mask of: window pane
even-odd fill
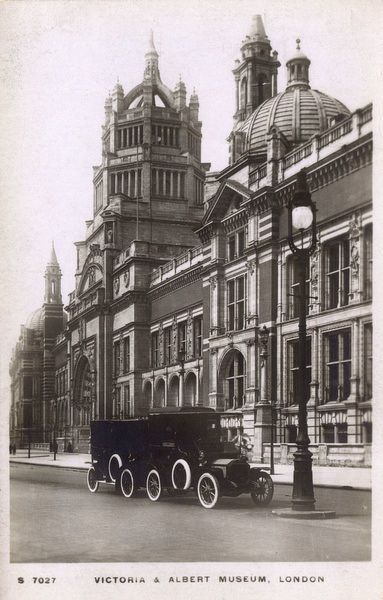
[[[240,231],[239,233],[238,231],[238,255],[241,256],[242,256],[244,251],[245,245],[245,233],[244,231]]]
[[[339,283],[339,275],[338,273],[334,273],[328,277],[329,293],[328,303],[329,302],[328,308],[334,308],[338,306]]]
[[[329,267],[328,271],[331,272],[339,269],[339,249],[338,244],[334,244],[329,246],[328,251],[328,261]]]
[[[242,277],[238,279],[237,280],[237,300],[240,300],[244,298],[244,278]]]
[[[234,284],[235,284],[234,280],[232,280],[228,282],[228,302],[230,303],[234,302]]]
[[[339,354],[339,341],[338,334],[332,334],[334,335],[329,335],[329,362],[333,362],[337,360],[338,360]]]
[[[343,342],[343,359],[350,359],[351,357],[351,338],[350,331],[347,331],[342,334]]]

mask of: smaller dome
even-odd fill
[[[276,126],[293,147],[309,140],[313,135],[321,133],[327,129],[332,119],[338,118],[342,115],[347,116],[351,113],[341,102],[322,92],[297,85],[289,87],[285,91],[267,100],[257,108],[242,125],[240,129],[246,137],[246,148],[266,155],[267,147],[267,135],[271,127]]]
[[[36,331],[43,332],[43,311],[42,306],[34,311],[30,314],[26,321],[25,327]]]

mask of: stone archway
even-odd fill
[[[161,378],[156,381],[154,390],[153,407],[156,408],[163,407],[165,404],[165,384],[164,380]]]
[[[152,404],[152,382],[150,381],[145,381],[143,389],[143,397],[144,407],[142,407],[146,410],[148,410],[151,408]]]
[[[196,376],[194,372],[190,372],[185,376],[184,389],[184,406],[195,406],[197,403],[196,390],[197,392],[197,385]]]
[[[224,356],[219,367],[218,376],[218,391],[224,399],[224,410],[233,409],[242,407],[245,402],[246,376],[246,361],[242,353],[236,349],[230,349]]]
[[[168,394],[168,400],[167,405],[175,407],[178,406],[179,402],[179,377],[175,375],[171,379],[169,383]]]
[[[91,418],[93,418],[93,413],[94,409],[93,404],[92,390],[93,386],[93,377],[89,360],[86,356],[82,356],[79,360],[76,369],[74,383],[74,393],[73,397],[74,411],[74,425],[80,426],[89,425]]]

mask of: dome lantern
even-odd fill
[[[301,40],[297,37],[296,44],[297,42],[296,52],[292,58],[288,60],[286,64],[288,73],[288,80],[287,89],[291,89],[295,87],[306,89],[310,88],[309,81],[309,67],[311,62],[305,54],[301,51],[300,46]]]

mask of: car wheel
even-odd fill
[[[89,491],[93,493],[97,492],[99,486],[99,482],[97,479],[96,472],[94,468],[95,467],[90,467],[87,473],[87,484]]]
[[[219,499],[220,494],[220,490],[219,483],[216,477],[210,473],[206,472],[201,475],[198,481],[197,488],[197,492],[200,504],[205,508],[210,509],[215,507]]]
[[[152,469],[149,473],[147,477],[146,484],[146,489],[148,497],[151,501],[155,502],[159,500],[161,496],[162,492],[162,487],[159,473],[156,469]]]
[[[178,459],[174,464],[172,470],[172,483],[175,490],[188,490],[191,484],[191,470],[189,464],[183,459]]]
[[[133,475],[130,469],[126,468],[121,471],[120,478],[120,488],[123,495],[127,498],[129,498],[133,496],[135,492],[135,484]]]
[[[272,499],[274,490],[274,485],[273,481],[271,477],[268,473],[264,472],[260,472],[255,480],[251,484],[251,496],[254,503],[260,505],[265,505],[269,504]]]
[[[118,478],[120,470],[122,466],[122,461],[119,455],[118,454],[114,454],[109,458],[108,468],[110,480],[114,483],[115,483]]]

